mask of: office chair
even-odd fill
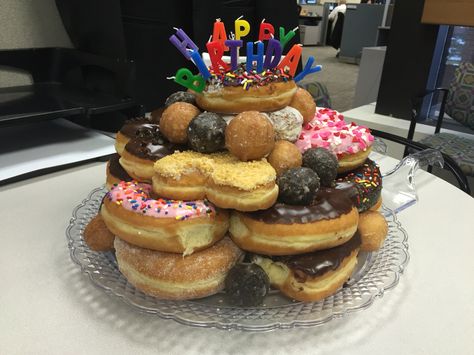
[[[425,145],[439,150],[446,155],[449,155],[459,166],[466,176],[474,176],[474,136],[470,138],[450,133],[440,132],[446,112],[451,118],[469,129],[474,130],[474,79],[474,65],[470,63],[462,63],[455,71],[455,78],[448,88],[438,88],[428,91],[414,99],[413,106],[413,111],[408,134],[407,139],[412,141],[415,131],[417,122],[419,122],[419,106],[423,98],[429,96],[439,93],[441,96],[441,101],[439,113],[435,129],[434,134],[424,138],[419,142]],[[405,155],[409,151],[405,149]]]

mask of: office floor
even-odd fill
[[[307,76],[302,82],[317,81],[321,82],[327,86],[332,102],[332,108],[341,112],[353,108],[353,101],[355,93],[355,88],[359,70],[359,66],[355,64],[341,63],[336,57],[336,50],[328,46],[316,46],[312,47],[303,47],[303,65],[306,63],[307,57],[311,55],[315,57],[315,63],[319,64],[323,66],[323,71]]]

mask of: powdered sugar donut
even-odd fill
[[[308,149],[314,147],[320,147],[328,149],[338,157],[339,165],[338,173],[349,171],[361,165],[366,159],[370,153],[374,138],[367,127],[361,126],[354,123],[348,123],[344,121],[343,116],[336,111],[328,109],[318,109],[316,115],[309,123],[304,126],[302,131],[296,144],[302,153]]]
[[[101,211],[102,217],[108,229],[118,237],[134,245],[153,250],[177,253],[190,254],[197,250],[206,248],[223,238],[228,229],[228,212],[216,209],[212,204],[205,200],[188,201],[172,200],[159,198],[155,199],[150,196],[152,189],[150,184],[140,183],[135,181],[127,182],[122,181],[111,188],[104,199]]]
[[[302,114],[296,109],[292,107],[288,106],[280,110],[268,113],[268,119],[272,122],[275,134],[277,140],[287,140],[293,142],[297,140],[302,130],[303,118]]]

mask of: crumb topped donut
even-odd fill
[[[196,201],[187,201],[171,200],[159,198],[155,199],[151,197],[151,185],[133,182],[121,182],[110,189],[105,198],[101,210],[101,215],[108,229],[117,236],[135,245],[154,250],[179,253],[186,255],[198,250],[208,247],[224,236],[228,228],[228,216],[227,212],[215,208],[211,203],[202,200]]]
[[[207,198],[218,207],[249,211],[268,208],[275,202],[278,195],[278,188],[275,183],[276,175],[275,171],[265,159],[248,162],[242,162],[229,153],[223,153],[203,154],[191,151],[177,152],[156,162],[154,167],[155,173],[153,177],[153,188],[156,193],[169,198],[192,199]]]
[[[116,237],[115,244],[116,256],[119,269],[129,282],[137,288],[147,294],[161,299],[178,300],[185,300],[205,297],[216,293],[224,288],[224,282],[228,272],[239,260],[243,255],[242,251],[227,237],[206,249],[184,257],[178,254],[161,252],[138,247]]]

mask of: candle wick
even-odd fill
[[[295,27],[292,31],[297,31],[299,27],[297,27],[299,26]]]
[[[174,76],[170,76],[172,77],[166,77],[167,80],[173,80],[177,78]]]
[[[212,36],[211,34],[208,40],[208,43],[211,42]]]
[[[241,19],[243,16],[242,14],[241,16],[236,19],[236,21]]]
[[[173,27],[174,30],[178,31],[179,29],[180,28]]]
[[[216,20],[217,22],[221,22],[221,18],[217,18]]]
[[[263,23],[265,22],[265,18],[262,18],[264,19],[260,22]]]
[[[270,32],[271,38],[274,38],[274,35],[271,33]]]

